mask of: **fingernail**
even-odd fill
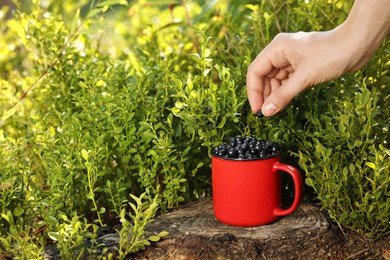
[[[264,104],[263,108],[261,109],[264,115],[269,116],[273,116],[276,112],[277,108],[276,105],[270,102],[271,103],[268,103]]]

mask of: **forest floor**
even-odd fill
[[[281,218],[272,224],[248,228],[229,226],[221,223],[214,217],[212,201],[210,198],[185,205],[171,212],[158,215],[153,222],[148,224],[145,230],[145,236],[153,235],[163,231],[168,231],[169,235],[161,240],[146,247],[146,250],[129,255],[126,259],[150,259],[155,260],[164,259],[181,260],[179,259],[199,260],[230,259],[234,260],[277,259],[347,259],[379,259],[390,260],[390,236],[385,236],[374,241],[356,233],[348,230],[341,231],[339,227],[332,222],[318,206],[308,203],[301,204],[296,211],[289,215]],[[121,227],[117,225],[114,227],[106,226],[99,231],[98,243],[107,249],[106,254],[112,253],[112,259],[119,259],[117,250],[120,241],[118,231]],[[60,252],[54,243],[45,248],[45,259],[56,260],[62,259]],[[7,260],[14,259],[9,254],[0,254],[0,260]],[[91,259],[90,255],[80,259]]]

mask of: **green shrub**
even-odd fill
[[[325,110],[321,114],[317,111],[307,112],[308,121],[303,135],[299,145],[299,163],[306,173],[306,183],[313,187],[323,205],[332,219],[342,227],[346,227],[364,234],[370,237],[377,238],[389,232],[390,210],[390,150],[388,142],[388,124],[389,114],[388,107],[379,105],[381,96],[376,88],[369,88],[364,83],[353,91],[342,88],[337,91],[341,94],[328,89],[334,98],[334,102],[324,106]]]

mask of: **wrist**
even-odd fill
[[[377,0],[373,1],[361,0],[356,0],[346,21],[335,29],[337,37],[345,44],[345,50],[350,53],[351,63],[347,69],[347,72],[355,71],[359,69],[368,62],[375,52],[379,47],[390,31],[390,12],[388,6],[390,4],[390,0]]]

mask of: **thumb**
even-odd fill
[[[274,115],[282,110],[290,103],[292,99],[305,89],[307,88],[309,84],[305,83],[301,73],[297,73],[297,71],[294,72],[290,78],[283,83],[280,87],[271,92],[271,93],[267,98],[262,106],[261,110],[264,116],[270,117]]]

